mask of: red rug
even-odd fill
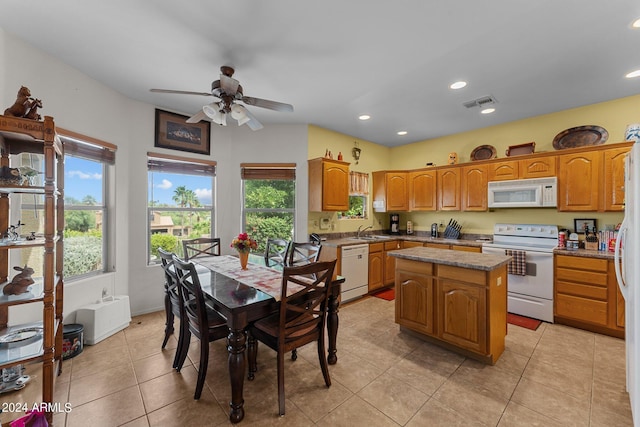
[[[535,331],[539,327],[542,322],[539,320],[515,314],[509,313],[507,315],[507,322],[511,324],[526,328]]]
[[[373,296],[389,301],[393,301],[395,298],[395,292],[394,288],[388,288],[390,289],[385,289],[377,292],[373,294]]]

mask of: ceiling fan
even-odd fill
[[[212,82],[211,88],[211,92],[198,92],[163,89],[150,89],[151,92],[194,95],[209,96],[214,96],[220,100],[203,106],[201,110],[185,121],[188,123],[195,123],[208,118],[215,123],[226,126],[227,120],[227,115],[229,115],[238,122],[238,126],[245,124],[254,131],[262,128],[263,126],[244,106],[235,102],[240,101],[248,105],[265,108],[282,112],[293,112],[293,106],[289,104],[247,96],[244,96],[242,87],[236,79],[232,78],[234,70],[231,66],[222,66],[221,69],[220,79]]]

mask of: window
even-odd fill
[[[155,153],[148,153],[148,222],[149,228],[148,259],[150,263],[158,263],[157,251],[159,247],[182,256],[182,240],[199,237],[213,237],[215,230],[213,225],[214,211],[214,181],[216,170],[215,162],[168,156]]]
[[[369,191],[369,186],[368,173],[363,173],[351,171],[350,176],[349,206],[349,210],[341,213],[340,217],[350,219],[366,219],[368,215],[367,203]]]
[[[258,253],[264,253],[267,238],[276,238],[288,240],[293,239],[294,233],[295,205],[295,164],[241,164],[243,199],[243,229],[258,242]]]

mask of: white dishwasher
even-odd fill
[[[341,265],[341,274],[345,279],[341,289],[341,301],[344,302],[368,294],[368,260],[369,244],[358,244],[356,245],[342,246]]]

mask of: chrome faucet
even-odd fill
[[[361,237],[361,233],[369,229],[372,229],[372,226],[368,226],[361,230],[362,225],[360,225],[357,230],[357,238],[359,238]]]

